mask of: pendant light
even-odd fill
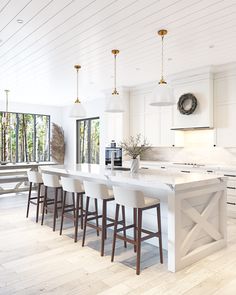
[[[85,110],[79,99],[79,69],[82,67],[79,65],[75,65],[74,68],[76,69],[77,75],[77,98],[74,103],[71,107],[70,112],[70,117],[73,118],[83,118],[87,115],[86,114]]]
[[[114,49],[111,51],[114,56],[114,88],[112,93],[110,97],[107,98],[106,112],[111,113],[120,113],[124,112],[123,101],[122,97],[119,94],[116,87],[116,58],[120,51],[118,49]]]
[[[164,69],[164,43],[164,36],[167,35],[168,31],[164,29],[158,31],[158,35],[161,36],[162,44],[162,54],[161,59],[162,57],[161,66],[161,78],[158,85],[154,90],[152,94],[153,99],[152,100],[150,103],[151,106],[166,106],[173,105],[175,104],[175,100],[173,90],[167,83],[164,78],[164,73],[163,75]]]

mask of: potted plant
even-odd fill
[[[120,143],[121,148],[124,150],[125,154],[131,157],[132,158],[131,167],[131,172],[133,173],[137,173],[139,168],[139,159],[142,153],[146,151],[151,148],[151,147],[145,138],[143,140],[140,133],[135,136],[131,136],[126,140]]]

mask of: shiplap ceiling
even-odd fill
[[[112,87],[113,79],[113,59],[110,49],[117,48],[121,50],[118,59],[118,84],[124,86],[135,85],[159,79],[161,42],[156,32],[162,28],[168,29],[169,33],[165,39],[165,72],[170,74],[207,65],[216,65],[236,61],[236,0],[230,0],[60,0],[0,0],[0,99],[4,99],[4,89],[11,89],[11,100],[26,102],[57,105],[66,105],[75,99],[75,75],[74,64],[79,63],[82,67],[80,74],[81,94],[81,100],[103,97],[102,90]]]

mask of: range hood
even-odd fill
[[[171,82],[175,91],[176,103],[173,107],[173,125],[170,130],[202,130],[206,129],[208,130],[213,128],[213,75],[211,72],[209,67],[205,68],[202,68],[195,71],[188,71],[177,75],[171,79]],[[178,101],[181,96],[187,93],[192,93],[197,99],[197,108],[193,113],[189,115],[181,114],[177,107]]]
[[[171,130],[175,130],[186,131],[203,130],[212,130],[215,128],[211,127],[191,127],[187,128],[189,127],[186,127],[182,128],[171,128]]]

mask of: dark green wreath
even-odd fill
[[[198,104],[197,101],[196,97],[192,94],[191,93],[187,93],[180,96],[178,103],[178,110],[179,110],[181,114],[185,115],[189,115],[193,113],[196,109]],[[184,106],[187,100],[188,101],[190,100],[191,102],[191,108],[185,109]]]

